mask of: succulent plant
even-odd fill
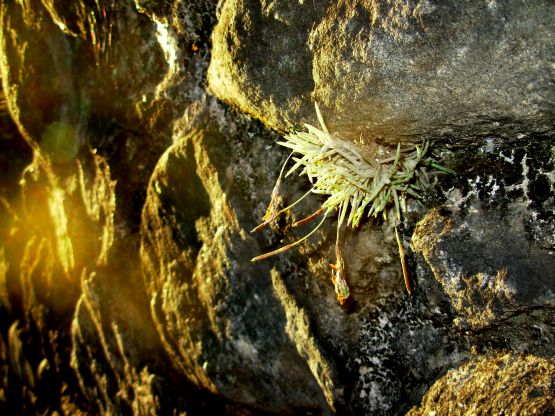
[[[271,201],[262,222],[252,231],[257,231],[274,220],[281,214],[291,209],[309,194],[318,194],[326,197],[320,208],[314,213],[292,225],[294,227],[301,225],[323,214],[323,217],[314,229],[298,240],[268,253],[255,257],[252,261],[262,260],[285,251],[303,242],[317,230],[333,210],[338,212],[336,244],[336,265],[330,265],[333,270],[332,278],[341,304],[349,297],[349,290],[345,279],[344,264],[341,254],[339,240],[339,230],[344,222],[353,228],[357,228],[366,212],[367,217],[382,215],[386,220],[389,208],[394,208],[395,218],[395,229],[407,290],[412,293],[404,258],[404,252],[396,227],[401,220],[401,212],[407,195],[419,198],[430,185],[427,171],[430,167],[444,172],[453,173],[452,171],[436,163],[432,158],[428,157],[429,143],[402,147],[399,142],[395,150],[373,143],[366,147],[344,140],[337,134],[330,134],[325,124],[317,103],[316,112],[321,129],[305,123],[306,132],[294,132],[286,136],[279,144],[292,150],[282,168],[273,191]],[[307,176],[311,184],[309,191],[289,206],[279,209],[281,180],[295,172]],[[285,168],[291,158],[294,163],[284,176]]]

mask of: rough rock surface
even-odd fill
[[[225,2],[213,38],[213,54],[209,72],[209,87],[217,96],[262,120],[273,128],[284,131],[314,118],[311,102],[319,102],[333,129],[352,141],[362,134],[368,139],[380,138],[385,141],[416,140],[426,137],[456,136],[460,140],[484,133],[510,137],[516,132],[528,133],[553,129],[552,87],[554,46],[552,28],[555,23],[553,2],[487,1],[382,1],[274,1],[234,0]]]
[[[129,4],[98,2],[76,2],[69,8],[55,1],[17,3],[4,1],[0,6],[2,29],[0,34],[2,83],[9,109],[18,129],[9,133],[33,150],[33,162],[21,172],[22,163],[29,164],[28,153],[13,145],[1,156],[15,155],[9,166],[21,167],[2,188],[0,260],[2,331],[2,413],[11,414],[55,412],[67,414],[121,413],[150,414],[171,409],[200,412],[206,402],[218,413],[222,402],[207,396],[175,373],[159,341],[151,319],[138,260],[138,231],[141,211],[151,170],[170,140],[174,113],[194,99],[194,89],[180,97],[181,104],[169,106],[165,86],[161,85],[168,63],[158,37],[166,25],[154,22]],[[191,69],[188,77],[180,76],[175,88],[200,83]],[[204,59],[189,50],[183,52],[193,69]],[[14,181],[20,189],[12,189]]]
[[[510,353],[500,353],[492,356],[477,357],[458,368],[451,370],[434,384],[426,394],[420,407],[413,408],[406,416],[413,416],[435,414],[441,415],[492,414],[501,413],[511,415],[543,415],[555,413],[555,392],[553,381],[555,374],[555,367],[552,360],[543,357],[514,355]]]
[[[131,2],[42,0],[34,2],[0,1],[0,72],[7,105],[0,99],[0,120],[11,118],[0,130],[0,216],[0,414],[346,414],[398,415],[492,410],[504,402],[511,411],[553,411],[553,371],[555,348],[553,265],[555,249],[555,145],[553,135],[553,15],[550,2],[316,1],[158,1],[138,0]],[[329,127],[364,146],[364,140],[379,139],[383,144],[431,138],[434,157],[456,174],[430,174],[431,188],[420,201],[410,200],[400,230],[415,294],[406,294],[392,222],[368,219],[356,230],[341,229],[341,243],[353,302],[339,306],[328,266],[333,261],[337,216],[331,215],[311,238],[290,251],[256,264],[249,259],[300,238],[314,226],[290,227],[323,203],[316,194],[307,198],[259,233],[250,233],[264,215],[277,175],[288,153],[274,143],[281,137],[274,132],[305,122],[316,124],[312,101],[319,101]],[[283,180],[278,204],[285,207],[310,189],[306,180],[293,175]],[[489,385],[486,393],[477,392],[482,383]]]
[[[178,141],[163,155],[153,174],[143,214],[143,234],[142,254],[153,316],[162,339],[174,362],[187,378],[207,389],[239,402],[279,413],[295,413],[295,409],[327,408],[319,384],[331,383],[327,361],[321,358],[321,374],[312,375],[308,365],[286,333],[287,313],[275,299],[268,266],[251,264],[252,253],[261,250],[247,231],[255,225],[247,208],[250,201],[244,199],[252,185],[245,171],[238,170],[240,158],[250,159],[250,169],[256,169],[256,154],[263,144],[244,146],[211,130],[193,130]],[[315,341],[306,333],[308,343]]]
[[[545,306],[555,306],[555,281],[545,278],[545,271],[555,268],[555,256],[535,243],[526,239],[522,218],[503,217],[494,211],[485,212],[477,210],[464,216],[457,215],[443,216],[434,208],[417,226],[412,240],[415,251],[423,254],[434,273],[435,278],[441,283],[452,304],[460,318],[458,324],[475,330],[482,329],[495,324],[519,312]],[[523,210],[512,206],[511,214],[523,216]]]
[[[518,314],[535,311],[540,322],[552,322],[555,302],[555,285],[549,271],[555,266],[555,221],[554,217],[555,189],[555,161],[552,144],[529,142],[523,149],[505,145],[488,137],[473,157],[466,151],[464,163],[471,162],[478,172],[453,181],[445,191],[446,201],[442,206],[427,213],[415,228],[412,238],[412,248],[423,257],[457,314],[455,323],[463,329],[483,330],[502,323]]]

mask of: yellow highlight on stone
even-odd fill
[[[64,203],[65,195],[63,189],[52,189],[48,198],[48,205],[50,216],[54,225],[56,240],[56,248],[59,260],[64,272],[69,273],[74,267],[74,255],[72,242],[68,234],[68,222],[64,207]]]

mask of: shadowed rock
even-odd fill
[[[0,67],[6,105],[24,140],[32,147],[33,163],[11,161],[13,146],[0,146],[0,414],[358,414],[401,415],[424,398],[422,410],[441,412],[460,398],[464,409],[490,411],[501,402],[513,408],[549,411],[555,332],[553,326],[553,252],[555,252],[555,152],[553,147],[553,6],[548,2],[304,1],[228,0],[220,2],[135,0],[133,3],[100,0],[0,2]],[[314,101],[318,101],[331,130],[363,146],[374,138],[384,145],[430,138],[433,157],[456,174],[429,173],[430,188],[420,198],[407,198],[406,215],[398,226],[414,291],[411,297],[405,292],[393,222],[366,217],[357,230],[342,228],[340,242],[352,301],[346,309],[338,305],[329,265],[333,261],[337,215],[331,212],[316,233],[293,249],[259,263],[249,261],[254,257],[300,239],[315,223],[291,227],[297,221],[320,208],[323,196],[313,194],[256,233],[249,234],[264,215],[273,186],[287,152],[275,144],[280,137],[266,128],[284,131],[308,122],[315,125]],[[295,174],[283,179],[276,205],[285,207],[310,189],[310,181]],[[521,408],[489,379],[488,370],[500,375],[508,392],[522,394]],[[206,79],[216,96],[242,111],[233,111],[207,92]],[[476,393],[476,384],[488,383],[488,397]],[[0,100],[0,118],[8,116]],[[260,117],[266,126],[244,115]]]
[[[334,378],[332,368],[315,345],[300,351],[287,328],[292,323],[280,302],[284,289],[278,290],[277,300],[267,264],[251,264],[250,259],[260,248],[246,230],[252,228],[253,219],[248,217],[248,180],[237,164],[238,150],[226,143],[220,133],[208,130],[195,130],[181,138],[161,159],[152,177],[143,214],[142,243],[142,256],[153,315],[161,338],[172,359],[184,376],[198,385],[236,401],[269,411],[291,413],[318,408],[327,413],[335,401],[333,389]],[[316,340],[302,327],[303,345],[314,344]],[[313,369],[308,361],[315,360]],[[292,330],[295,335],[300,328]]]

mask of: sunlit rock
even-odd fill
[[[503,135],[551,130],[554,119],[553,108],[549,98],[553,93],[550,56],[554,53],[553,35],[554,17],[550,1],[527,3],[518,1],[461,3],[457,1],[361,1],[357,0],[329,1],[268,1],[230,0],[223,4],[220,18],[213,35],[212,58],[208,75],[210,89],[221,99],[260,119],[271,128],[283,131],[308,121],[314,124],[312,102],[319,102],[331,129],[351,140],[362,138],[394,142],[456,135],[460,141],[484,133]]]
[[[460,396],[464,411],[492,408],[510,399],[499,390],[524,394],[521,409],[552,410],[535,405],[549,394],[543,375],[551,375],[555,344],[552,271],[555,188],[551,67],[553,20],[549,2],[315,1],[188,0],[72,1],[37,0],[0,2],[0,69],[6,100],[0,106],[0,414],[290,414],[401,415],[419,403],[439,414]],[[403,219],[365,218],[357,229],[341,229],[341,246],[352,303],[342,306],[338,302],[329,265],[333,262],[337,215],[332,211],[315,233],[293,249],[254,264],[250,259],[296,241],[315,225],[291,226],[321,206],[323,197],[312,193],[257,233],[249,233],[262,219],[287,152],[276,144],[282,132],[305,122],[316,124],[313,103],[318,101],[332,133],[341,133],[361,146],[376,138],[386,148],[391,142],[430,139],[433,158],[456,173],[430,172],[429,187],[407,196]],[[284,207],[311,190],[310,179],[292,174],[284,178],[274,205]],[[395,228],[404,246],[413,295],[405,293]],[[490,384],[487,396],[476,394],[474,379]],[[487,378],[489,369],[503,376],[500,388]],[[521,378],[535,388],[520,389]],[[472,381],[461,386],[459,374]],[[446,403],[436,393],[446,391]]]
[[[479,356],[474,358],[467,363],[450,371],[436,382],[425,395],[420,407],[415,407],[408,412],[407,416],[455,414],[495,414],[501,412],[508,414],[551,414],[555,408],[555,403],[552,380],[555,376],[555,367],[552,360],[544,357],[531,355],[525,356],[508,353],[497,353],[490,356]]]
[[[260,166],[268,162],[258,159],[256,148],[241,145],[229,146],[221,134],[213,130],[196,130],[187,134],[171,147],[161,159],[152,177],[143,214],[142,243],[141,251],[152,312],[158,332],[168,352],[183,375],[198,385],[227,398],[255,408],[282,413],[294,413],[295,409],[317,409],[327,412],[335,405],[334,392],[325,393],[335,382],[334,374],[322,375],[330,365],[315,344],[310,351],[301,352],[291,336],[303,336],[303,344],[316,342],[304,327],[289,333],[287,329],[291,323],[274,291],[268,265],[254,265],[249,260],[260,247],[248,233],[254,224],[248,202],[249,194],[255,192],[248,176],[253,162]],[[252,162],[245,172],[238,163],[241,153],[247,151]],[[321,369],[310,368],[309,355]]]

